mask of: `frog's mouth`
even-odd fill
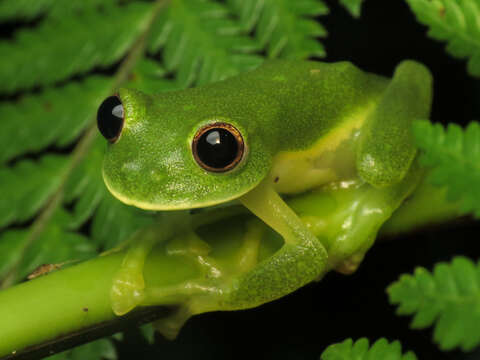
[[[158,211],[167,211],[184,210],[210,207],[236,200],[250,191],[259,184],[254,184],[240,192],[235,193],[234,195],[211,199],[204,201],[194,201],[182,199],[172,200],[174,199],[169,199],[169,203],[146,200],[128,196],[124,193],[115,189],[114,185],[110,182],[107,176],[103,172],[104,183],[111,194],[116,198],[127,205],[134,206],[143,210]]]

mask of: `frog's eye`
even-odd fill
[[[118,96],[110,96],[103,101],[98,110],[97,115],[97,124],[100,132],[109,142],[114,143],[119,137],[123,127],[124,121],[124,109],[122,104]]]
[[[225,123],[213,123],[200,128],[197,132],[193,140],[192,147],[193,155],[198,164],[206,170],[213,172],[223,172],[231,170],[237,166],[242,159],[245,147],[243,138],[240,132],[232,125]]]

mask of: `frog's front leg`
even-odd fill
[[[181,314],[196,314],[209,311],[241,309],[253,307],[281,297],[299,288],[315,279],[326,270],[327,258],[327,252],[322,244],[300,219],[274,190],[268,181],[264,181],[252,191],[240,198],[241,202],[263,221],[284,237],[285,244],[275,254],[257,264],[258,245],[263,235],[264,225],[255,220],[248,223],[244,241],[237,264],[233,267],[233,271],[224,271],[217,277],[205,277],[169,287],[153,288],[147,288],[143,305],[164,304],[183,304],[189,311],[182,310]],[[181,316],[182,321],[186,316]]]
[[[120,268],[114,277],[110,295],[112,305],[112,309],[116,315],[123,315],[130,311],[142,302],[145,296],[144,292],[145,286],[143,275],[143,270],[146,258],[157,243],[167,240],[174,235],[178,228],[185,228],[185,222],[188,229],[188,214],[184,212],[163,213],[157,223],[140,230],[131,237],[128,241],[129,247],[123,260]],[[182,227],[178,226],[182,223]]]

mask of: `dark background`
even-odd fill
[[[458,351],[440,352],[432,341],[432,330],[409,330],[409,318],[395,316],[395,308],[388,304],[385,288],[402,273],[411,273],[416,266],[423,266],[429,269],[438,261],[448,261],[455,255],[465,255],[476,260],[480,251],[477,235],[480,225],[466,218],[453,224],[436,228],[424,229],[416,233],[377,243],[369,252],[357,273],[348,277],[331,272],[322,282],[310,285],[282,299],[251,310],[204,314],[191,319],[182,330],[177,340],[170,342],[157,335],[155,346],[149,346],[136,328],[128,331],[123,342],[117,342],[121,360],[134,359],[260,359],[316,359],[328,345],[351,337],[355,339],[366,337],[373,341],[384,336],[389,340],[400,340],[404,349],[413,350],[421,360],[431,359],[444,360],[480,359],[480,352],[467,354]],[[456,122],[463,125],[479,117],[480,107],[478,102],[479,90],[478,82],[466,75],[466,62],[454,59],[445,53],[443,44],[426,37],[427,29],[416,21],[404,0],[365,0],[360,20],[353,19],[335,0],[328,0],[331,14],[318,19],[329,30],[329,37],[323,41],[327,51],[327,61],[349,60],[364,70],[391,76],[395,66],[403,59],[415,59],[427,65],[434,75],[435,83],[432,119],[437,122]],[[11,37],[17,24],[0,25],[0,37]],[[19,26],[35,26],[34,22]]]
[[[389,341],[400,340],[404,349],[411,350],[422,360],[480,359],[480,353],[464,354],[460,351],[441,352],[432,341],[432,329],[421,331],[409,329],[410,317],[395,317],[395,308],[389,304],[385,288],[403,273],[411,273],[417,265],[430,269],[438,261],[450,261],[453,255],[465,255],[476,260],[480,251],[477,233],[479,229],[478,223],[465,219],[446,227],[425,229],[417,233],[379,242],[371,249],[357,273],[351,276],[330,273],[322,282],[310,285],[282,299],[251,310],[206,314],[190,319],[174,343],[157,336],[155,347],[149,348],[134,329],[119,346],[122,360],[136,357],[171,359],[316,359],[328,345],[351,337],[355,339],[366,337],[372,341],[385,336]],[[365,70],[389,76],[402,59],[415,59],[427,65],[433,73],[435,83],[432,119],[436,122],[454,122],[465,124],[479,117],[480,108],[477,99],[479,95],[478,83],[467,75],[465,61],[457,60],[446,54],[443,44],[426,37],[427,28],[419,24],[404,0],[365,0],[361,18],[355,21],[335,0],[328,1],[331,11],[330,15],[318,18],[330,33],[324,42],[327,52],[327,61],[349,60]]]

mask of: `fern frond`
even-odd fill
[[[410,7],[415,14],[419,22],[429,27],[428,35],[436,40],[447,41],[446,51],[457,58],[468,58],[468,63],[467,67],[470,74],[480,77],[480,3],[475,0],[466,0],[462,1],[454,0],[407,0]]]
[[[152,8],[151,4],[138,2],[124,7],[112,7],[107,17],[100,12],[88,12],[82,15],[43,23],[35,29],[21,30],[16,35],[14,41],[0,41],[0,53],[9,55],[0,57],[0,91],[7,92],[29,88],[39,85],[48,85],[67,78],[73,75],[83,73],[97,66],[104,67],[112,64],[120,59],[147,25]]]
[[[182,89],[179,83],[173,80],[165,78],[166,70],[157,62],[147,58],[146,58],[139,61],[136,67],[133,69],[131,79],[126,85],[126,87],[132,87],[148,94],[153,94],[165,91],[173,91]]]
[[[58,264],[70,260],[79,261],[88,259],[97,255],[97,251],[91,242],[84,236],[74,232],[70,232],[66,230],[66,224],[68,224],[70,215],[64,211],[58,211],[55,216],[55,220],[50,223],[43,232],[38,240],[31,245],[27,247],[29,229],[14,229],[3,232],[0,236],[0,277],[4,277],[13,266],[16,266],[15,280],[19,281],[23,279],[34,270],[40,264]],[[21,259],[17,258],[22,254]]]
[[[25,160],[20,162],[12,168],[6,167],[0,169],[0,187],[2,190],[2,195],[0,198],[0,227],[16,222],[22,222],[27,220],[33,216],[45,203],[58,187],[67,162],[67,157],[61,156],[47,155],[37,161]]]
[[[446,131],[441,124],[433,124],[428,121],[415,121],[413,127],[415,140],[418,146],[423,152],[420,158],[421,164],[432,169],[429,178],[430,182],[438,186],[446,186],[448,190],[447,195],[447,201],[461,201],[461,210],[465,213],[473,213],[476,217],[480,217],[480,125],[476,122],[471,122],[464,131],[457,124],[449,124]]]
[[[234,21],[230,19],[228,9],[222,4],[209,0],[172,0],[167,10],[162,13],[152,31],[150,43],[150,52],[155,53],[163,49],[162,54],[165,66],[168,71],[176,71],[176,81],[180,87],[186,87],[195,83],[199,85],[223,79],[258,66],[264,60],[259,56],[250,54],[259,49],[258,44],[252,39],[241,34],[241,28]]]
[[[397,341],[390,343],[384,338],[377,340],[370,348],[368,339],[362,338],[354,342],[352,339],[348,339],[340,343],[331,345],[321,354],[321,360],[383,360],[387,359],[392,360],[416,360],[416,355],[412,352],[407,352],[406,354],[402,354],[401,344]]]
[[[361,13],[361,7],[364,0],[340,0],[340,2],[350,13],[353,17],[358,18],[360,17]]]
[[[49,17],[59,18],[63,16],[71,16],[76,13],[97,8],[103,8],[108,7],[118,2],[118,0],[94,0],[72,1],[38,0],[33,1],[29,0],[17,0],[13,1],[0,1],[0,21],[20,19],[29,20],[44,14]]]
[[[97,137],[89,152],[85,157],[83,161],[78,165],[69,178],[65,188],[65,193],[64,204],[74,204],[71,211],[72,215],[71,221],[68,225],[69,229],[78,229],[94,212],[106,194],[107,190],[103,182],[101,171],[105,147],[105,140],[101,137]]]
[[[125,240],[137,230],[150,224],[155,220],[155,212],[148,212],[123,204],[107,192],[106,195],[100,204],[94,216],[91,231],[92,240],[95,244],[103,249],[107,250],[114,247]]]
[[[117,245],[138,229],[151,223],[154,219],[154,213],[145,211],[123,204],[112,196],[105,187],[101,173],[104,153],[106,144],[103,138],[98,137],[90,152],[72,174],[66,186],[65,193],[65,204],[74,203],[71,215],[67,228],[71,230],[77,229],[89,218],[93,215],[91,231],[92,243],[102,250],[107,250]]]
[[[314,38],[319,37],[324,37],[328,34],[324,27],[312,19],[312,17],[328,13],[328,8],[321,0],[300,0],[296,1],[286,0],[264,0],[264,6],[255,31],[255,36],[266,50],[269,58],[274,58],[305,59],[312,56],[321,57],[325,57],[325,51],[323,46]]]
[[[231,10],[232,13],[235,14],[238,19],[243,31],[246,33],[248,33],[252,31],[257,23],[263,10],[265,1],[263,0],[227,0],[227,4]]]
[[[474,264],[470,259],[456,256],[450,264],[442,263],[436,265],[432,273],[423,268],[417,268],[413,275],[403,274],[399,280],[391,285],[387,290],[392,304],[398,304],[397,314],[402,315],[414,315],[411,326],[418,329],[434,325],[434,341],[438,343],[441,349],[446,350],[452,349],[458,346],[465,351],[469,351],[480,343],[480,290],[480,264]]]
[[[0,163],[7,161],[17,156],[30,152],[35,152],[49,145],[64,146],[72,142],[88,124],[102,99],[107,96],[112,86],[112,80],[105,77],[93,76],[84,81],[72,83],[62,87],[50,89],[37,95],[30,95],[15,103],[0,103],[0,143],[4,146],[0,154]]]

